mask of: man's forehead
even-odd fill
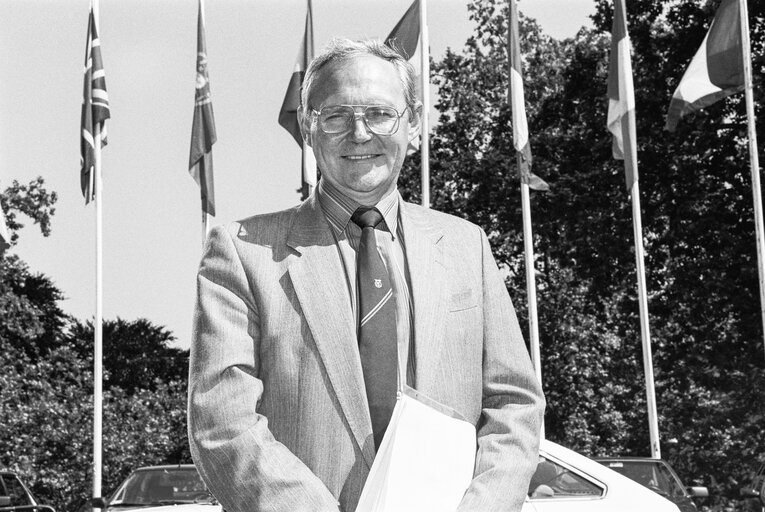
[[[404,88],[398,70],[394,64],[389,61],[373,55],[358,55],[330,62],[319,70],[314,80],[315,88],[311,96],[327,96],[348,91],[358,90],[368,92],[373,92],[404,97]]]

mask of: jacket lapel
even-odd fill
[[[414,330],[417,388],[422,384],[422,377],[432,374],[432,368],[438,359],[438,351],[442,345],[444,321],[447,306],[445,294],[445,280],[447,275],[444,260],[442,239],[444,235],[440,226],[433,224],[432,216],[420,207],[401,201],[402,209],[401,221],[403,225],[404,239],[411,286],[411,292],[414,305]]]
[[[289,273],[302,310],[338,400],[358,444],[370,467],[374,458],[374,444],[372,440],[372,430],[356,339],[355,320],[352,315],[344,268],[330,228],[314,194],[298,208],[286,244],[298,253],[289,266]]]

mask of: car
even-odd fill
[[[136,469],[123,481],[106,501],[104,512],[119,512],[136,509],[169,510],[176,512],[222,512],[222,508],[207,488],[194,464],[176,464],[143,467]]]
[[[54,508],[48,505],[41,504],[21,481],[16,473],[9,471],[0,471],[0,511],[5,512],[18,512],[36,511],[55,512]]]
[[[600,463],[617,472],[639,483],[647,488],[677,504],[681,512],[697,512],[698,508],[692,499],[707,497],[709,493],[707,487],[700,486],[686,487],[667,461],[660,459],[645,457],[604,457],[595,459]]]
[[[677,505],[642,486],[630,479],[587,457],[543,438],[540,447],[538,466],[531,481],[523,512],[644,512],[648,510],[652,512],[679,512]]]
[[[746,498],[758,498],[762,506],[762,510],[765,510],[765,462],[759,466],[759,467],[750,484],[741,489],[741,495]]]

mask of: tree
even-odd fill
[[[738,484],[752,468],[765,439],[761,424],[765,407],[760,396],[765,385],[754,238],[741,98],[733,97],[684,120],[676,135],[662,130],[669,99],[686,65],[700,44],[718,2],[695,0],[637,0],[629,3],[628,21],[633,47],[643,227],[661,440],[678,439],[677,449],[663,451],[683,474],[711,482],[719,506],[738,497]],[[552,185],[549,193],[532,193],[544,388],[548,397],[547,436],[591,455],[648,454],[648,440],[634,261],[631,206],[621,163],[611,157],[611,140],[606,128],[606,85],[612,9],[610,0],[598,0],[593,29],[582,29],[574,38],[555,42],[531,20],[520,18],[527,107],[535,173]],[[506,1],[474,0],[468,8],[477,28],[460,55],[451,51],[431,69],[440,90],[440,122],[431,137],[432,206],[475,221],[487,231],[498,263],[508,272],[508,288],[523,320],[526,311],[519,190],[507,100]],[[765,5],[750,2],[756,86],[760,88],[765,64]],[[418,154],[402,172],[403,194],[411,200],[419,201]]]
[[[84,324],[63,313],[57,303],[64,295],[47,276],[33,273],[16,255],[7,254],[0,258],[0,368],[0,466],[18,471],[40,499],[62,510],[73,510],[76,504],[90,495],[93,426],[92,324]],[[131,322],[119,319],[105,323],[105,366],[109,377],[104,394],[103,437],[104,458],[103,487],[108,493],[135,467],[148,464],[189,461],[185,413],[187,352],[167,346],[175,338],[167,329],[142,319]],[[49,235],[56,194],[45,189],[43,180],[39,178],[28,185],[13,184],[0,195],[14,244],[22,225],[17,214],[22,213],[39,225],[44,236]]]
[[[41,274],[34,274],[29,271],[28,266],[15,255],[7,254],[0,256],[0,351],[21,351],[32,357],[37,357],[59,343],[61,334],[66,324],[66,316],[58,306],[57,301],[62,299],[63,295],[55,286],[51,279]],[[50,232],[51,217],[55,211],[53,207],[57,199],[56,193],[45,190],[43,178],[38,178],[27,185],[21,185],[15,180],[0,196],[0,204],[6,213],[7,226],[11,233],[11,243],[15,244],[18,239],[18,231],[23,227],[17,214],[23,213],[39,225],[43,235],[48,236]]]
[[[118,318],[114,320],[103,321],[103,362],[105,374],[105,388],[118,387],[130,393],[140,389],[154,389],[157,382],[185,381],[188,373],[188,350],[183,350],[169,346],[175,339],[171,332],[161,326],[155,325],[147,319],[128,321]],[[92,321],[84,323],[75,320],[69,331],[68,341],[77,350],[79,357],[92,362],[94,331]]]

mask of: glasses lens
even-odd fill
[[[380,134],[391,134],[396,128],[399,117],[398,113],[394,108],[385,106],[371,106],[366,108],[365,115],[367,125],[371,131]]]
[[[332,134],[342,132],[346,130],[354,116],[354,112],[352,107],[344,106],[330,106],[322,109],[319,114],[319,123],[320,127],[325,133]]]

